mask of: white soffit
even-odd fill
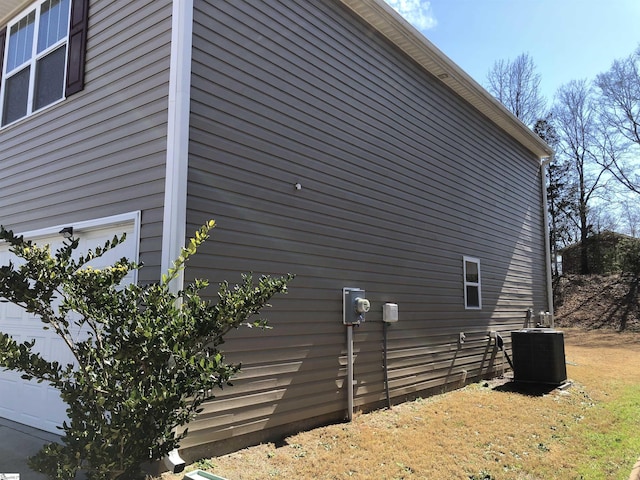
[[[376,30],[386,37],[424,68],[481,112],[493,122],[540,158],[549,157],[552,153],[551,148],[536,135],[481,86],[395,11],[383,0],[339,0],[347,7],[353,11]],[[22,10],[32,3],[31,0],[0,0],[0,28],[4,25]]]
[[[32,0],[0,0],[0,29],[22,10],[29,6],[32,2]]]
[[[488,92],[419,32],[383,0],[339,0],[347,7],[353,11],[376,30],[392,42],[430,73],[482,113],[498,126],[541,159],[548,157],[552,154],[551,148],[518,119]]]

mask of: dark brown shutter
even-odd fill
[[[5,26],[4,28],[0,29],[0,81],[1,83],[2,79],[4,67],[3,59],[4,60],[5,45],[7,29]]]
[[[70,96],[84,89],[85,60],[88,19],[89,0],[72,0],[71,15],[70,21],[66,87],[66,96]]]

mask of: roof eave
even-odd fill
[[[533,153],[540,159],[548,158],[553,154],[553,150],[514,115],[472,78],[383,0],[339,0],[347,7],[354,12],[373,28],[387,38],[421,66],[487,117],[495,124]]]
[[[27,7],[33,0],[0,0],[0,28],[2,27],[7,23],[21,11]]]
[[[508,134],[541,159],[550,157],[553,152],[551,148],[464,71],[436,47],[383,0],[340,0],[343,4],[354,12],[373,28],[382,34],[430,73],[478,110]],[[3,0],[0,10],[0,25],[4,24],[30,3],[29,0]]]

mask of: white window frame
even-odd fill
[[[463,256],[463,268],[464,298],[465,310],[482,310],[482,300],[481,277],[481,264],[479,258],[467,256]],[[476,263],[478,275],[477,282],[467,280],[467,263]],[[468,287],[477,288],[478,294],[478,305],[469,305],[469,301],[467,293]]]
[[[34,114],[50,107],[66,99],[65,90],[68,62],[69,34],[69,26],[67,26],[67,34],[62,38],[39,53],[37,52],[38,44],[38,37],[40,25],[41,6],[49,0],[38,0],[15,17],[7,24],[3,65],[0,65],[2,69],[2,80],[0,84],[0,129],[10,126]],[[65,45],[65,63],[64,68],[63,91],[62,97],[34,111],[34,100],[37,62],[58,48]],[[6,81],[16,73],[29,66],[29,86],[27,102],[27,111],[25,115],[2,126],[2,120],[4,116]],[[6,69],[9,59],[9,52],[11,28],[27,16],[35,10],[34,31],[33,36],[31,57],[25,62],[15,67],[11,72],[7,72]],[[72,2],[69,2],[69,9],[71,9]],[[71,12],[69,11],[68,18],[70,18]]]

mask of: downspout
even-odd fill
[[[193,20],[193,0],[173,0],[172,9],[171,42],[168,94],[168,105],[165,186],[161,264],[161,272],[165,273],[180,254],[186,238],[187,186],[188,173],[189,129]],[[184,470],[186,463],[180,456],[176,448],[163,459],[166,467],[174,473],[179,473]],[[184,275],[182,270],[176,279],[171,282],[170,291],[177,292],[184,287]]]
[[[541,182],[541,191],[543,207],[543,216],[545,245],[546,255],[545,254],[546,267],[547,295],[548,311],[551,315],[551,326],[553,329],[554,323],[553,287],[552,284],[552,263],[551,254],[550,235],[548,217],[548,209],[546,185],[546,167],[552,160],[554,156],[550,156],[540,162]]]

